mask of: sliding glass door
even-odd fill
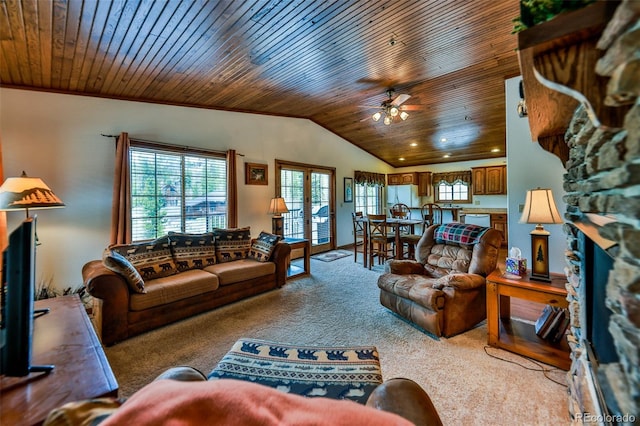
[[[311,254],[335,249],[335,169],[276,160],[277,179],[276,190],[285,200],[290,213],[284,214],[284,236],[292,238],[305,238],[311,240]]]

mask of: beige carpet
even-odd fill
[[[129,396],[168,367],[179,365],[194,366],[207,374],[240,336],[307,345],[374,345],[379,349],[383,378],[407,377],[416,381],[428,392],[446,425],[533,425],[568,424],[566,387],[547,380],[536,364],[509,352],[487,347],[487,352],[513,362],[500,361],[486,354],[486,328],[484,323],[472,330],[452,338],[435,340],[399,318],[379,304],[376,282],[381,267],[370,271],[355,263],[351,256],[329,262],[311,261],[312,276],[290,281],[284,288],[251,298],[159,329],[106,348],[106,353],[119,383],[122,396]],[[546,374],[555,380],[565,383],[565,372],[556,370]]]

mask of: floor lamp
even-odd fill
[[[548,255],[549,253],[548,240],[550,232],[544,229],[543,224],[561,224],[563,221],[556,206],[551,189],[544,189],[538,188],[527,191],[524,209],[519,222],[524,223],[536,224],[535,229],[530,233],[531,237],[531,279],[541,281],[550,282],[549,262]]]
[[[37,177],[30,177],[23,171],[21,177],[8,177],[0,187],[0,211],[25,210],[27,220],[29,217],[29,210],[40,209],[61,208],[66,206],[41,179]],[[48,309],[35,310],[35,314],[42,314],[48,312]],[[39,243],[36,231],[35,242],[37,246]]]
[[[270,202],[269,212],[268,213],[273,215],[272,222],[272,233],[279,236],[284,237],[284,220],[282,216],[283,213],[288,213],[289,211],[286,205],[284,198],[280,197],[273,197]]]

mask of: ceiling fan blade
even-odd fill
[[[420,105],[404,105],[399,108],[399,109],[405,111],[416,111],[421,110],[424,108]]]
[[[411,95],[405,94],[399,94],[391,103],[391,105],[395,106],[399,106],[400,105],[406,101],[411,97]]]

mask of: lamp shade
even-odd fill
[[[278,216],[282,214],[282,213],[286,213],[290,212],[286,205],[284,198],[280,197],[276,197],[271,199],[270,203],[269,212],[267,213],[272,214]]]
[[[523,212],[519,221],[521,223],[546,224],[559,224],[564,223],[556,206],[551,189],[544,189],[538,188],[527,191],[525,203]]]
[[[36,177],[28,177],[24,171],[20,177],[7,178],[0,188],[0,211],[18,210],[27,209],[40,209],[64,207],[65,205],[41,179]]]

